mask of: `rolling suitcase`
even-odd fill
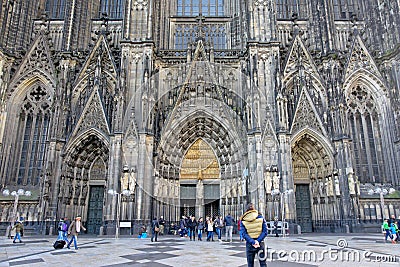
[[[59,240],[55,241],[55,242],[53,246],[55,249],[61,249],[65,246],[66,242],[65,240]]]

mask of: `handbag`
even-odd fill
[[[159,232],[160,228],[159,227],[155,227],[155,232]]]

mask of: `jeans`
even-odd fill
[[[214,232],[212,231],[208,231],[207,234],[207,241],[211,240],[214,241],[213,238]]]
[[[153,238],[155,242],[157,242],[158,232],[156,232],[153,228],[152,233],[151,242],[153,242]]]
[[[63,231],[58,231],[58,235],[57,240],[64,240],[64,236]]]
[[[217,236],[218,234],[218,239],[221,240],[222,228],[216,228]]]
[[[198,230],[198,238],[201,242],[202,238],[202,230]]]
[[[276,227],[275,229],[274,227],[273,234],[275,234],[276,237],[280,236],[278,234],[278,228]]]
[[[246,254],[248,267],[254,267],[254,261],[256,254],[259,260],[260,266],[261,267],[266,267],[266,258],[265,253],[264,246],[263,242],[261,243],[259,248],[254,248],[250,243],[246,242]],[[261,252],[259,254],[259,251],[263,251]]]
[[[75,249],[78,249],[77,242],[77,236],[75,235],[71,235],[71,239],[68,244],[67,247],[68,248],[70,248],[71,243],[74,242],[74,245]]]
[[[189,228],[189,236],[191,241],[193,237],[193,241],[195,241],[195,229],[193,228]]]
[[[394,240],[393,239],[393,238],[392,234],[391,234],[389,229],[385,229],[385,233],[386,231],[385,236],[385,241],[387,241],[387,238],[390,237],[390,239]]]
[[[230,242],[232,242],[232,238],[233,226],[226,226],[226,235],[225,233],[226,237],[226,241],[228,241],[228,236],[229,234]]]
[[[63,240],[67,242],[69,242],[68,237],[67,231],[63,231]]]
[[[21,241],[21,237],[19,232],[16,232],[13,242],[15,242],[17,238],[18,239],[20,243]]]

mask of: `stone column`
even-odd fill
[[[196,186],[196,202],[195,206],[196,214],[195,213],[196,218],[199,218],[203,216],[204,212],[204,188],[203,181],[200,179],[199,179]]]

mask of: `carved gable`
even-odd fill
[[[103,105],[101,101],[100,96],[97,89],[95,89],[89,99],[81,115],[74,131],[73,132],[72,137],[78,136],[82,132],[88,129],[94,128],[99,130],[107,135],[111,132],[110,131],[106,118]]]
[[[78,81],[82,79],[91,72],[95,70],[98,72],[102,72],[106,74],[116,80],[117,74],[116,65],[115,67],[114,59],[112,58],[110,49],[103,35],[100,36],[95,45],[80,73],[78,77]],[[96,77],[100,75],[100,73],[95,73]]]
[[[313,103],[309,94],[305,88],[302,89],[300,96],[294,117],[293,122],[291,129],[291,133],[294,134],[302,129],[307,127],[312,128],[317,131],[327,136],[326,131]]]
[[[55,70],[54,65],[50,56],[50,53],[47,41],[43,35],[39,35],[37,39],[34,42],[14,77],[15,77],[15,80],[19,80],[23,77],[27,77],[35,75],[38,72],[47,76],[52,80],[54,78]]]
[[[290,74],[298,72],[300,66],[307,72],[312,73],[317,76],[319,80],[321,80],[314,62],[311,56],[307,50],[299,36],[297,36],[294,40],[287,59],[284,71],[284,77],[290,76]]]
[[[348,61],[345,75],[345,79],[351,75],[353,73],[360,69],[364,69],[378,76],[378,77],[382,77],[373,59],[369,53],[363,42],[360,37],[361,36],[356,36],[355,40],[354,41],[352,49],[351,54]]]

